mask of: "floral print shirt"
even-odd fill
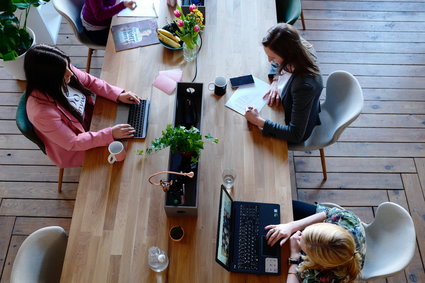
[[[340,226],[344,228],[353,235],[356,243],[356,251],[360,253],[362,259],[361,263],[361,267],[363,267],[365,257],[366,249],[366,245],[365,232],[360,220],[354,213],[346,210],[335,207],[330,208],[318,204],[316,209],[316,213],[319,213],[325,211],[326,215],[325,223],[332,223]],[[315,282],[326,283],[337,283],[344,282],[345,278],[337,275],[331,270],[315,270],[311,269],[298,273],[298,276],[302,283],[311,283]]]

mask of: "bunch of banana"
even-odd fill
[[[164,29],[158,29],[157,32],[159,40],[174,48],[180,48],[181,46],[179,42],[180,42],[180,38],[179,37],[174,35],[168,31]]]

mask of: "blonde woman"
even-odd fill
[[[328,208],[318,205],[316,206],[304,204],[303,208],[310,206],[309,208],[315,207],[316,213],[289,223],[276,225],[270,225],[265,228],[269,230],[266,236],[270,245],[273,245],[279,241],[281,246],[290,238],[290,251],[288,275],[287,283],[303,282],[301,283],[323,282],[336,283],[340,282],[347,283],[354,282],[360,272],[363,265],[366,250],[365,239],[365,233],[359,218],[353,212],[338,208]]]

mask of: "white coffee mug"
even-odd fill
[[[118,141],[115,141],[108,145],[108,150],[110,153],[110,155],[108,157],[108,161],[111,165],[112,164],[118,161],[122,161],[124,160],[126,156],[126,152],[122,143]]]

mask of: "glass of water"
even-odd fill
[[[236,175],[236,174],[235,170],[227,168],[223,170],[222,177],[224,186],[229,190],[229,189],[233,187],[235,181]]]

